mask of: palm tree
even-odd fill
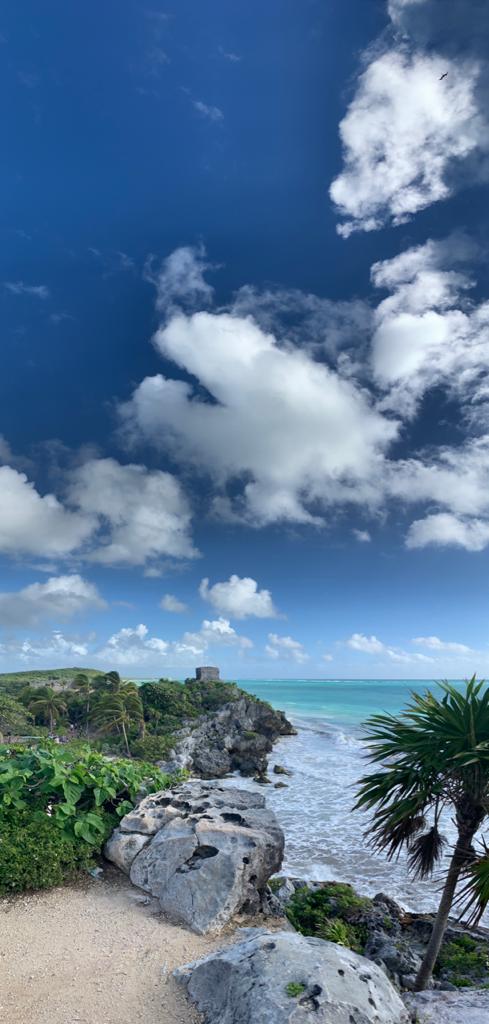
[[[113,693],[119,693],[122,685],[120,676],[118,672],[113,670],[105,674],[105,680],[108,687]]]
[[[90,701],[91,695],[95,692],[90,678],[84,673],[78,673],[75,677],[72,684],[72,688],[80,693],[80,694],[85,700],[86,730],[87,737],[89,730],[90,706]]]
[[[56,693],[52,688],[46,687],[42,694],[30,701],[29,707],[35,716],[40,715],[49,719],[49,726],[51,734],[54,730],[57,715],[65,713],[67,709],[66,703],[61,695]]]
[[[93,711],[92,718],[101,731],[122,731],[127,754],[131,757],[127,731],[136,722],[139,726],[143,718],[143,706],[136,689],[129,686],[122,688],[119,693],[107,693],[102,696]]]
[[[471,923],[479,920],[489,901],[489,849],[484,842],[481,856],[477,857],[473,845],[474,838],[489,812],[489,688],[473,676],[462,691],[447,683],[441,684],[442,697],[429,692],[414,694],[406,709],[397,716],[386,714],[373,715],[367,722],[368,760],[382,767],[360,779],[360,788],[356,808],[375,809],[375,818],[370,837],[371,843],[392,858],[404,847],[408,852],[408,862],[416,877],[429,877],[441,859],[446,842],[439,829],[441,812],[449,808],[453,811],[457,833],[429,943],[416,979],[416,990],[424,989],[430,980],[443,938],[459,881],[465,878],[465,885],[457,899],[463,912],[471,911]]]

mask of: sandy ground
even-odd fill
[[[88,880],[77,886],[0,901],[0,1020],[18,1024],[194,1024],[201,1019],[187,1001],[182,989],[171,976],[172,968],[200,957],[230,941],[233,933],[217,938],[200,937],[166,922],[158,912],[158,904],[152,900],[145,904],[145,897],[118,873],[109,869],[102,881]]]

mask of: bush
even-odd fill
[[[18,813],[7,821],[2,821],[0,837],[0,895],[3,896],[22,891],[44,889],[73,880],[81,870],[89,868],[92,864],[93,849],[81,840],[76,840],[65,835],[56,825],[53,820],[45,816],[38,821],[26,812]]]
[[[131,742],[131,749],[134,757],[146,761],[155,761],[166,758],[174,743],[172,735],[157,735],[147,734],[144,738],[140,738]]]
[[[78,750],[47,743],[37,748],[0,746],[0,823],[24,811],[36,814],[37,818],[49,815],[55,824],[68,836],[82,839],[89,845],[99,847],[119,818],[132,808],[138,795],[166,788],[174,779],[158,770],[154,765],[125,759],[109,759],[94,751],[87,745]]]
[[[316,890],[311,890],[306,887],[296,891],[289,902],[286,911],[287,917],[297,931],[305,935],[314,936],[343,945],[359,953],[363,952],[367,936],[366,928],[361,919],[362,913],[371,906],[371,901],[367,898],[358,897],[351,885],[331,882]]]

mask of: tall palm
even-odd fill
[[[85,699],[85,723],[87,737],[89,730],[90,706],[90,698],[95,691],[90,678],[84,673],[78,673],[75,677],[72,684],[72,688],[77,691]]]
[[[381,768],[361,778],[357,808],[375,809],[375,819],[371,832],[371,842],[391,859],[406,847],[410,867],[418,878],[429,876],[440,861],[446,842],[439,829],[442,811],[449,808],[453,814],[458,835],[450,857],[439,906],[426,952],[416,979],[417,990],[426,989],[438,955],[454,900],[460,904],[462,914],[470,911],[472,923],[478,921],[489,901],[489,851],[484,842],[481,856],[477,857],[472,842],[489,812],[489,688],[473,676],[462,691],[446,683],[441,685],[442,696],[438,697],[429,691],[422,695],[414,694],[408,707],[397,716],[386,714],[373,715],[367,722],[368,759]],[[462,878],[466,881],[459,896],[455,897],[457,885]]]
[[[131,755],[127,731],[134,724],[140,724],[143,719],[143,706],[136,690],[131,687],[121,689],[119,693],[107,693],[102,696],[94,709],[92,716],[94,723],[102,731],[108,732],[118,730],[122,731],[127,755]]]
[[[109,689],[114,693],[119,693],[121,689],[122,684],[120,676],[117,671],[113,670],[105,674],[105,681],[108,689]]]
[[[29,708],[35,716],[40,715],[49,720],[49,726],[51,734],[54,730],[56,718],[66,712],[67,708],[66,704],[62,696],[56,693],[52,688],[46,687],[42,694],[30,701]]]

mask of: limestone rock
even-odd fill
[[[184,984],[197,1007],[204,1015],[206,1024],[400,1024],[408,1021],[408,1014],[400,998],[382,970],[362,957],[336,944],[286,931],[268,932],[261,929],[243,929],[244,940],[174,972],[177,980]],[[297,995],[289,994],[291,984],[300,987]]]
[[[124,872],[129,873],[130,867],[134,860],[144,847],[149,840],[148,836],[137,834],[129,834],[123,833],[119,827],[112,834],[110,838],[106,842],[104,851],[106,858],[112,862]]]
[[[105,855],[130,875],[132,883],[159,899],[161,908],[171,920],[186,925],[199,933],[218,930],[239,911],[254,913],[261,908],[268,880],[281,866],[285,838],[273,812],[266,807],[264,796],[255,792],[221,786],[217,783],[194,782],[184,784],[147,798],[125,817],[105,847]]]
[[[274,710],[266,704],[244,696],[238,700],[230,702],[211,715],[206,716],[195,725],[181,730],[176,734],[177,740],[174,748],[167,761],[159,763],[163,770],[187,769],[203,778],[216,779],[236,770],[247,776],[266,775],[267,759],[275,741],[281,736],[295,734],[295,730],[281,711]]]
[[[486,1024],[489,1020],[489,990],[464,989],[463,991],[451,992],[429,991],[405,996],[405,1002],[411,1012],[413,1020],[417,1020],[423,1024]]]

